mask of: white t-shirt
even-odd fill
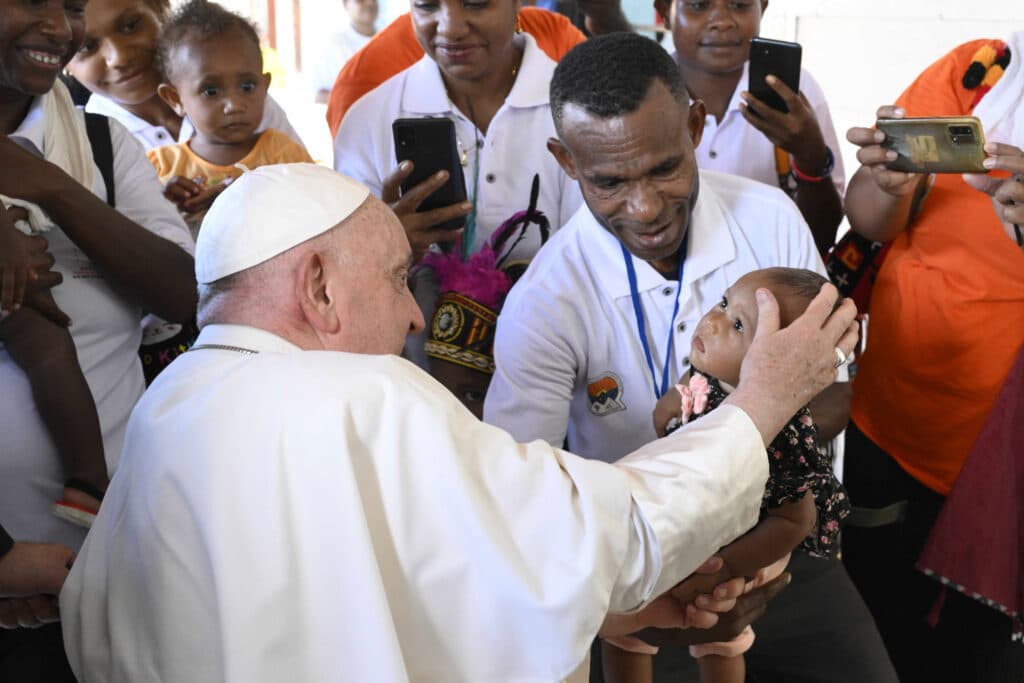
[[[768,468],[763,442],[746,413],[730,405],[611,466],[583,459],[537,441],[520,445],[499,429],[480,422],[432,377],[399,358],[299,350],[285,340],[249,326],[209,325],[196,342],[246,348],[257,354],[201,348],[180,356],[151,386],[130,418],[122,464],[60,596],[68,659],[80,680],[126,683],[145,681],[212,681],[248,683],[371,681],[534,682],[563,680],[580,666],[607,612],[633,609],[674,585],[717,549],[756,522]]]
[[[346,23],[344,27],[336,31],[328,32],[321,41],[316,41],[316,46],[313,52],[309,55],[312,66],[310,75],[313,91],[331,90],[341,69],[351,57],[374,37],[361,34],[350,23]]]
[[[586,206],[545,246],[510,293],[499,316],[494,347],[496,370],[486,397],[484,420],[508,430],[518,441],[539,438],[560,446],[567,437],[570,451],[611,463],[656,436],[651,417],[656,400],[651,375],[640,343],[620,241],[598,223]],[[690,222],[688,247],[668,379],[672,384],[688,369],[691,339],[698,321],[737,279],[753,270],[777,265],[803,268],[826,273],[808,228],[795,205],[781,190],[740,177],[701,170],[699,195]],[[654,364],[660,379],[678,283],[664,278],[646,262],[632,256]]]
[[[747,89],[749,61],[744,66],[743,73],[720,124],[711,114],[707,115],[701,141],[696,150],[697,163],[699,168],[744,176],[777,187],[779,183],[775,165],[774,144],[763,134],[744,119],[739,107],[743,100],[739,97],[740,92]],[[820,86],[806,69],[801,69],[800,88],[814,112],[826,145],[832,150],[835,160],[832,179],[841,198],[844,192],[845,178],[841,152],[829,109]]]
[[[110,99],[97,93],[92,93],[85,106],[85,111],[105,115],[118,121],[141,143],[146,151],[165,145],[187,142],[195,133],[193,125],[187,117],[183,119],[178,138],[174,139],[165,127],[152,124],[122,107]],[[269,94],[265,104],[263,118],[257,131],[275,129],[281,131],[300,144],[304,143],[290,123],[285,112]]]
[[[524,34],[525,49],[518,77],[504,104],[495,115],[485,136],[450,102],[437,64],[427,54],[418,62],[360,98],[345,114],[335,138],[335,169],[367,185],[376,196],[380,196],[384,178],[391,174],[397,166],[391,123],[398,118],[447,117],[454,121],[458,141],[468,160],[463,170],[468,198],[473,196],[475,160],[474,143],[480,137],[477,212],[477,234],[473,251],[479,249],[496,228],[515,213],[527,208],[534,174],[540,175],[538,209],[544,212],[554,230],[564,224],[582,203],[582,196],[575,181],[567,176],[546,148],[546,141],[555,134],[549,103],[549,83],[556,65],[538,46],[530,34]],[[513,259],[529,259],[540,248],[540,235],[533,228],[513,252]]]
[[[129,414],[145,389],[138,351],[141,335],[142,311],[111,286],[92,262],[58,227],[44,234],[57,264],[53,268],[64,276],[64,282],[51,290],[58,306],[72,319],[71,332],[81,367],[96,402],[109,471],[113,471],[117,463]],[[0,346],[0,383],[3,393],[0,412],[0,521],[16,540],[60,542],[77,549],[86,532],[51,515],[51,504],[61,497],[64,475],[51,436],[37,413],[26,376]],[[114,153],[114,183],[117,209],[137,224],[193,253],[194,247],[191,236],[172,204],[163,199],[157,176],[138,142],[116,121],[109,122]],[[38,97],[24,121],[12,135],[24,137],[43,150],[44,121]],[[100,198],[106,197],[102,176],[96,169],[93,190]]]

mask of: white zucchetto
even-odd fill
[[[295,163],[262,166],[239,177],[215,200],[204,219],[198,236],[195,261],[197,284],[208,284],[257,265],[329,230],[354,213],[367,199],[369,191],[365,186],[329,168],[310,163]]]

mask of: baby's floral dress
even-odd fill
[[[770,472],[761,507],[763,520],[767,510],[800,500],[808,490],[813,494],[817,510],[818,525],[798,548],[815,557],[835,558],[839,550],[840,522],[850,514],[850,503],[844,488],[835,475],[830,461],[818,448],[817,429],[805,405],[788,423],[767,448]],[[670,425],[668,431],[710,412],[724,401],[728,393],[719,380],[692,368],[688,385],[676,385],[682,397],[682,414],[679,420]]]

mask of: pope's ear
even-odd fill
[[[160,84],[157,89],[157,94],[179,117],[185,117],[185,112],[181,102],[180,95],[177,89],[172,84],[164,82]]]
[[[547,150],[554,156],[561,167],[569,176],[575,180],[579,180],[572,155],[568,148],[557,138],[552,137],[547,139]]]
[[[320,332],[330,334],[337,332],[340,327],[340,321],[335,307],[335,303],[324,256],[321,252],[315,251],[303,256],[296,270],[294,283],[299,307],[310,326]]]

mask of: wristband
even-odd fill
[[[794,159],[791,164],[791,169],[794,176],[800,181],[812,183],[818,183],[830,178],[834,169],[835,161],[834,155],[831,149],[826,144],[825,149],[825,166],[820,176],[812,176],[801,171],[797,166]]]

